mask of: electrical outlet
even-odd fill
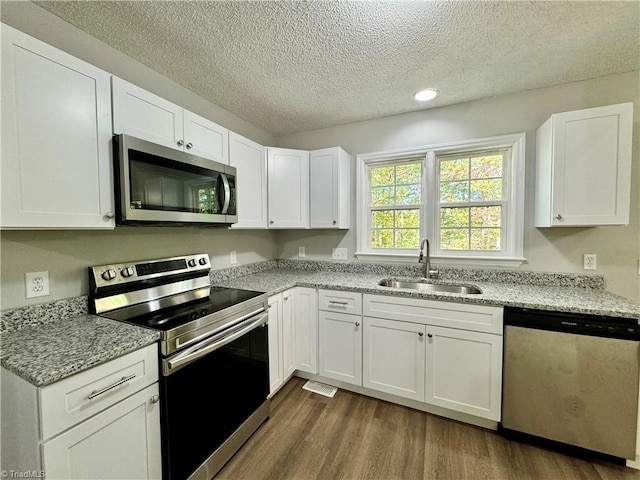
[[[332,259],[337,260],[347,260],[347,248],[333,248],[332,251]]]
[[[586,270],[596,270],[597,266],[597,255],[595,254],[584,254],[583,257],[583,269]]]
[[[49,271],[41,271],[39,272],[31,272],[25,273],[25,284],[26,298],[32,298],[46,296],[50,295]]]
[[[305,248],[305,246],[298,246],[298,257],[306,257]]]
[[[236,264],[237,262],[237,252],[235,251],[231,251],[230,254],[230,264]]]

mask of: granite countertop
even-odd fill
[[[151,344],[159,340],[160,333],[149,329],[143,328],[89,314],[84,314],[75,317],[52,321],[10,331],[4,332],[0,338],[2,343],[0,365],[37,387],[46,386],[71,375]]]
[[[216,285],[265,292],[272,295],[296,286],[360,292],[436,300],[500,306],[513,306],[538,309],[640,319],[640,305],[629,300],[601,289],[575,287],[530,285],[523,283],[491,282],[470,280],[457,282],[452,280],[436,280],[440,283],[474,285],[483,291],[478,295],[470,295],[440,292],[423,292],[407,289],[382,287],[377,284],[383,278],[391,277],[398,278],[402,277],[382,274],[337,272],[307,271],[299,269],[285,269],[279,268],[217,282]]]

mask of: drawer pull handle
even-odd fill
[[[348,305],[348,303],[346,302],[342,302],[331,300],[330,299],[329,304],[332,306],[338,306],[346,308]]]
[[[113,389],[129,381],[136,377],[136,374],[132,374],[128,376],[122,377],[122,379],[106,387],[99,390],[95,390],[90,393],[87,399],[92,399]]]

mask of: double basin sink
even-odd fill
[[[473,294],[471,295],[481,294],[482,292],[479,288],[469,285],[453,285],[438,283],[434,283],[428,280],[398,280],[389,278],[387,279],[383,279],[377,284],[384,287],[411,289],[424,292],[431,292],[436,293],[441,292],[463,294]]]

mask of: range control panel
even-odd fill
[[[196,272],[208,272],[211,266],[208,254],[195,254],[182,257],[176,257],[157,260],[105,265],[89,267],[89,272],[92,288],[96,288],[170,276],[186,273]]]

